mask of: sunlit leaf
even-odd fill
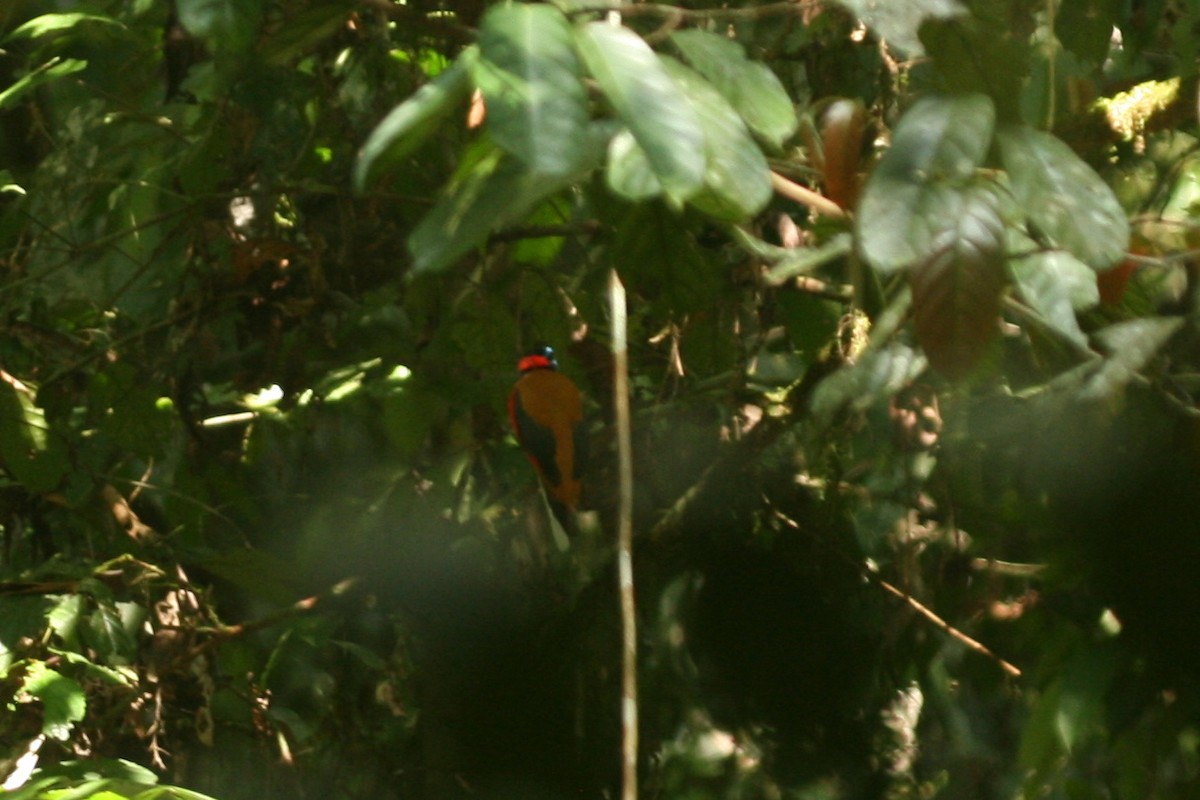
[[[699,75],[673,59],[664,58],[663,63],[672,79],[680,86],[693,107],[705,133],[706,168],[705,173],[705,192],[695,196],[692,201],[697,208],[711,215],[735,221],[742,220],[760,211],[770,198],[772,190],[768,165],[759,147],[736,112],[714,88]]]
[[[69,594],[60,598],[55,606],[47,616],[47,621],[54,633],[62,640],[68,642],[75,640],[76,634],[76,629],[79,624],[85,605],[85,598],[79,594]]]
[[[356,188],[362,190],[388,171],[395,168],[406,157],[438,131],[445,121],[466,99],[470,90],[468,65],[478,51],[469,48],[450,66],[389,113],[371,134],[360,150],[355,164],[354,179]]]
[[[601,22],[595,22],[578,29],[577,45],[586,67],[642,149],[667,194],[678,202],[685,201],[701,188],[704,179],[706,159],[704,133],[695,111],[666,71],[660,59],[644,40],[630,29]]]
[[[112,665],[125,665],[133,662],[137,651],[137,643],[115,606],[107,604],[102,604],[88,616],[85,624],[81,631],[84,641],[97,653],[100,661]]]
[[[982,164],[991,140],[994,116],[991,101],[981,94],[926,97],[916,103],[902,118],[894,133],[892,144],[866,183],[855,227],[863,254],[874,267],[884,273],[902,269],[931,254],[935,238],[948,222],[947,217],[954,215],[954,187],[969,179]]]
[[[42,733],[51,738],[65,742],[76,722],[83,720],[87,705],[86,697],[83,689],[78,682],[51,669],[42,662],[36,660],[27,667],[22,687],[23,691],[41,701],[43,708]]]
[[[1184,319],[1176,317],[1151,317],[1130,320],[1112,325],[1097,332],[1095,338],[1106,357],[1099,369],[1089,379],[1078,395],[1078,399],[1086,401],[1101,400],[1117,396],[1125,387],[1151,360],[1182,327]]]
[[[1075,312],[1085,310],[1098,304],[1100,298],[1095,272],[1066,252],[1051,251],[1016,259],[1011,264],[1011,271],[1016,285],[1022,297],[1055,329],[1080,345],[1086,345],[1087,339],[1080,327]]]
[[[845,408],[864,411],[910,382],[926,368],[926,359],[917,351],[905,344],[895,341],[883,347],[867,350],[856,363],[844,366],[822,381],[813,394],[811,406],[815,420],[822,425],[829,424],[837,413]]]
[[[54,58],[26,74],[2,91],[0,91],[0,110],[13,105],[19,98],[32,89],[65,76],[79,72],[87,67],[87,62],[79,59],[66,59]]]
[[[781,147],[796,129],[797,121],[794,105],[776,74],[764,64],[749,60],[739,44],[730,38],[700,29],[693,28],[673,32],[670,39],[691,65],[733,106],[753,132],[774,147]]]
[[[1001,154],[1015,197],[1035,230],[1095,270],[1109,269],[1123,259],[1128,248],[1130,235],[1128,219],[1112,191],[1096,172],[1064,143],[1050,134],[1022,126],[1006,126],[997,133]]]
[[[58,31],[69,30],[82,23],[93,23],[124,27],[120,22],[107,16],[78,12],[44,14],[36,17],[24,23],[11,32],[5,40],[10,40],[26,38],[36,38]]]
[[[606,166],[606,177],[609,188],[615,193],[629,200],[638,201],[658,196],[662,191],[662,186],[655,174],[644,151],[638,144],[633,134],[627,129],[623,129],[610,141]]]
[[[977,365],[998,333],[1000,303],[1006,281],[1003,219],[999,215],[995,195],[987,188],[982,187],[954,194],[956,214],[946,216],[940,229],[932,232],[930,253],[911,267],[909,274],[917,338],[934,368],[951,378],[962,378]]]
[[[480,58],[474,62],[472,74],[486,101],[488,129],[497,145],[521,159],[530,169],[550,175],[569,175],[577,171],[586,157],[584,149],[590,143],[584,133],[590,118],[582,80],[582,69],[573,46],[572,29],[564,16],[550,5],[515,4],[493,6],[483,18],[479,38]]]

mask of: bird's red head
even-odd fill
[[[518,363],[518,370],[522,373],[540,369],[556,370],[558,367],[553,348],[545,345],[534,349],[520,359]]]

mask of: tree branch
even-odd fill
[[[617,13],[623,17],[652,16],[675,18],[686,21],[741,19],[754,19],[791,14],[798,14],[808,8],[817,4],[817,0],[798,0],[794,2],[789,0],[756,6],[735,8],[690,9],[672,5],[651,3],[645,4],[614,4],[589,6],[573,10],[571,14]]]
[[[614,367],[614,411],[617,433],[619,485],[618,534],[617,550],[619,594],[623,638],[622,679],[622,800],[636,800],[638,791],[637,776],[638,742],[637,635],[632,554],[633,546],[633,494],[632,455],[626,324],[627,317],[626,294],[617,272],[613,270],[610,275],[609,295],[612,324],[612,344]]]

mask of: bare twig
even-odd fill
[[[840,218],[847,216],[845,210],[831,200],[817,192],[794,182],[772,170],[771,175],[772,186],[777,193],[789,199],[806,206],[812,210],[829,217]]]
[[[951,637],[963,644],[973,651],[995,662],[1009,677],[1018,678],[1023,674],[1020,669],[996,654],[984,645],[952,625],[933,611],[910,595],[882,578],[878,575],[857,562],[852,562],[854,567],[867,579],[889,593],[905,602],[908,606]],[[775,517],[793,530],[801,530],[800,524],[779,511],[774,511]]]
[[[1032,578],[1042,573],[1046,568],[1046,564],[1020,563],[1003,561],[987,558],[973,558],[970,563],[971,569],[980,572],[985,572],[1006,577],[1023,578]]]
[[[902,600],[914,610],[944,632],[977,653],[991,659],[1008,675],[1013,678],[1019,678],[1022,674],[1020,669],[996,654],[984,645],[956,628],[910,595],[877,576],[872,576],[872,580],[889,593]]]
[[[357,583],[357,579],[349,578],[339,582],[324,592],[304,598],[287,607],[257,619],[238,624],[213,627],[199,627],[193,630],[199,634],[206,634],[209,638],[192,647],[186,654],[183,660],[188,661],[193,660],[223,641],[257,631],[273,627],[310,612],[322,602],[346,593]]]
[[[798,14],[810,6],[814,5],[818,0],[800,0],[793,2],[789,0],[756,6],[729,8],[692,9],[666,4],[649,3],[641,4],[601,4],[574,9],[571,14],[617,13],[624,17],[648,16],[673,17],[686,21],[751,19]]]

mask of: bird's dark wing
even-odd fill
[[[589,460],[590,442],[584,424],[577,424],[573,431],[574,454],[573,471],[573,479],[582,481],[582,474]]]
[[[555,437],[551,429],[538,423],[526,412],[519,389],[514,394],[511,411],[519,442],[526,453],[539,469],[547,482],[553,485],[559,485],[562,481],[555,458],[556,450]]]

